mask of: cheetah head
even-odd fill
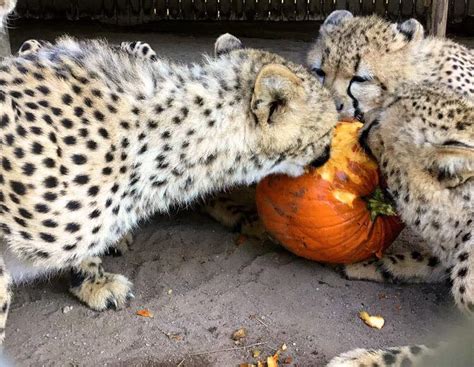
[[[366,124],[361,132],[360,139],[361,144],[382,163],[381,167],[387,177],[402,169],[410,175],[410,180],[420,182],[426,191],[429,187],[446,188],[453,188],[468,184],[474,184],[474,104],[469,100],[460,100],[459,96],[449,92],[441,92],[430,86],[423,85],[408,87],[389,98],[381,109],[371,111],[366,117]]]
[[[333,129],[337,121],[337,114],[331,95],[317,84],[315,78],[308,73],[304,77],[299,69],[298,74],[282,64],[268,64],[261,69],[256,78],[250,108],[254,123],[255,134],[259,153],[271,159],[277,158],[271,173],[281,172],[292,175],[302,174],[305,166],[316,161],[322,164],[329,158],[329,146]]]
[[[397,88],[399,84],[410,77],[413,72],[413,68],[410,64],[424,35],[424,30],[422,25],[414,19],[410,19],[400,24],[394,24],[386,21],[376,16],[364,17],[354,17],[350,12],[343,10],[337,10],[328,16],[320,29],[318,37],[307,55],[307,64],[320,81],[332,91],[336,99],[337,108],[343,117],[362,117],[365,112],[381,106],[385,98]]]
[[[254,150],[260,156],[276,162],[269,173],[284,173],[295,176],[304,173],[304,167],[311,163],[315,164],[323,164],[329,157],[329,146],[333,128],[337,121],[337,114],[333,98],[328,91],[319,84],[317,79],[303,67],[287,62],[279,56],[251,49],[241,51],[244,47],[243,43],[233,35],[227,33],[220,36],[215,43],[215,56],[219,57],[229,54],[235,54],[237,58],[239,52],[246,52],[257,60],[267,60],[256,76],[250,104],[250,112],[253,122],[251,128],[257,141]]]

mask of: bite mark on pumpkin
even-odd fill
[[[341,190],[333,190],[332,193],[335,199],[353,208],[353,203],[357,196],[353,193]]]
[[[335,178],[341,179],[340,172],[344,172],[345,176],[342,182],[352,181],[356,184],[360,184],[364,180],[360,177],[361,169],[377,169],[377,164],[372,158],[368,156],[358,144],[354,144],[354,139],[357,135],[359,130],[363,125],[360,123],[353,123],[349,124],[337,124],[331,145],[331,156],[327,163],[320,167],[313,172],[320,175],[322,179],[329,182],[333,182]],[[347,151],[353,152],[348,158]]]

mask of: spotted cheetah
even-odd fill
[[[250,184],[271,173],[303,174],[305,165],[323,155],[329,144],[337,115],[331,96],[306,69],[271,53],[250,49],[238,49],[190,66],[177,65],[164,60],[144,60],[113,49],[102,41],[79,41],[65,37],[53,45],[46,45],[34,53],[5,59],[0,65],[0,228],[3,233],[0,284],[0,329],[4,329],[11,296],[11,285],[66,268],[73,268],[72,289],[79,299],[96,310],[106,309],[112,303],[117,307],[125,306],[132,285],[123,275],[105,273],[97,257],[141,220],[157,212],[167,212],[171,206],[185,205],[210,192],[237,184]],[[233,36],[225,35],[218,41],[224,45]]]
[[[435,282],[449,278],[456,305],[470,316],[474,310],[474,263],[472,249],[474,146],[473,110],[474,88],[474,52],[449,40],[429,37],[425,39],[423,27],[413,18],[400,24],[394,24],[377,17],[355,17],[348,11],[334,11],[323,23],[318,37],[308,54],[308,66],[335,97],[337,109],[342,117],[357,117],[367,122],[361,134],[361,142],[378,160],[398,209],[404,221],[426,241],[424,253],[416,251],[388,254],[379,260],[372,260],[344,267],[343,272],[349,279],[364,279],[378,281]],[[333,360],[330,366],[391,365],[409,365],[424,356],[438,353],[424,346],[395,348],[373,351],[359,349],[345,354]]]
[[[319,36],[308,54],[308,63],[311,69],[335,95],[337,108],[343,117],[364,116],[368,111],[380,109],[386,101],[399,90],[403,90],[405,85],[430,84],[447,92],[452,91],[459,99],[474,100],[474,52],[449,40],[431,37],[425,38],[423,27],[418,21],[411,19],[399,24],[390,23],[376,16],[364,17],[354,17],[350,12],[341,10],[331,13],[321,27]],[[445,278],[446,275],[437,254],[412,252],[387,256],[378,261],[347,266],[344,271],[349,278],[374,280],[437,281]],[[448,130],[456,112],[451,109],[432,106],[428,97],[428,103],[424,105],[417,104],[413,109],[419,108],[441,121],[446,121],[442,128]],[[426,128],[441,129],[437,124]],[[465,126],[467,139],[469,132],[469,125]],[[405,196],[401,191],[398,195]]]
[[[474,51],[447,39],[424,36],[424,28],[416,19],[410,19],[400,24],[391,23],[377,16],[355,17],[348,11],[338,10],[330,14],[321,26],[318,37],[307,54],[307,64],[324,85],[332,91],[336,99],[337,108],[342,117],[362,116],[365,112],[381,106],[387,97],[396,91],[400,85],[407,83],[411,84],[429,82],[453,90],[460,95],[469,98],[474,98]]]
[[[350,274],[357,273],[362,277],[373,278],[375,273],[378,280],[394,276],[405,280],[449,277],[455,302],[460,309],[473,316],[474,310],[474,101],[461,97],[453,91],[436,86],[420,84],[408,86],[386,100],[382,108],[366,114],[366,122],[360,136],[361,145],[380,162],[381,170],[403,220],[409,227],[422,236],[428,246],[426,258],[419,253],[389,255],[380,262],[371,261],[349,267]],[[423,358],[439,356],[446,349],[434,350],[425,346],[407,346],[407,347],[372,350],[359,349],[335,358],[328,366],[392,365],[403,366],[423,363]],[[465,344],[460,354],[466,354],[473,345]],[[469,329],[472,341],[472,323]]]

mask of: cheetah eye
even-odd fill
[[[326,74],[321,68],[313,67],[311,70],[320,80],[322,84],[324,81],[324,77],[325,79]]]
[[[314,67],[313,69],[312,67],[312,71],[317,75],[321,77],[324,77],[326,74],[322,69]]]
[[[441,145],[446,146],[453,146],[465,148],[471,148],[471,146],[462,142],[455,140],[447,140]]]
[[[370,80],[371,79],[367,77],[357,76],[353,76],[353,79],[352,77],[351,82],[362,83],[366,82]]]

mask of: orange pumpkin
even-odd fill
[[[390,203],[386,201],[383,192],[380,188],[380,177],[377,163],[362,150],[357,141],[359,128],[363,125],[357,122],[341,122],[336,126],[331,145],[331,157],[323,166],[311,170],[302,176],[294,178],[284,175],[274,175],[266,178],[257,185],[256,199],[259,215],[269,234],[294,254],[313,260],[331,263],[351,263],[363,260],[375,255],[380,257],[382,253],[397,237],[403,226]]]

